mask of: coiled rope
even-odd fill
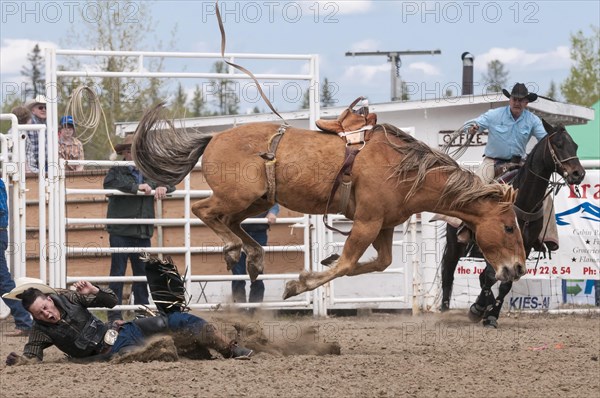
[[[470,131],[470,127],[474,124],[471,122],[467,122],[458,129],[453,132],[450,136],[449,140],[442,148],[442,152],[447,154],[451,157],[456,160],[460,158],[467,150],[471,144],[476,132]],[[463,134],[467,134],[467,139],[463,143],[456,148],[451,150],[453,142]]]
[[[66,114],[72,116],[77,125],[76,136],[83,144],[89,143],[93,138],[101,122],[103,120],[108,140],[114,152],[114,146],[109,133],[108,123],[104,112],[101,106],[100,101],[93,89],[85,85],[81,85],[73,90],[66,107]]]

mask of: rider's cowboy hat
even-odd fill
[[[9,292],[2,295],[2,298],[7,299],[21,300],[21,294],[30,288],[34,288],[40,290],[43,294],[56,293],[54,289],[46,285],[42,280],[34,278],[24,277],[16,278],[15,281],[16,287]]]
[[[120,155],[123,151],[127,150],[131,150],[131,148],[133,140],[133,134],[127,134],[125,138],[122,143],[115,145],[114,149],[116,153]]]
[[[503,94],[508,98],[513,97],[519,99],[526,98],[530,103],[538,99],[538,95],[534,93],[530,93],[524,83],[516,83],[511,92],[510,93],[505,89],[502,90]]]

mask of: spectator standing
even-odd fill
[[[135,195],[114,195],[109,197],[107,218],[146,219],[155,219],[154,200],[161,200],[165,198],[167,193],[174,191],[174,187],[157,186],[153,181],[148,181],[134,165],[127,166],[114,166],[108,172],[104,182],[104,189],[116,189],[122,192]],[[107,228],[111,247],[150,247],[155,225],[147,224],[108,224]],[[111,263],[110,276],[125,276],[128,258],[131,261],[133,276],[145,276],[145,265],[140,259],[140,253],[111,253]],[[149,295],[146,282],[134,282],[132,288],[135,304],[148,304]],[[122,143],[115,146],[115,153],[122,156],[122,160],[132,161],[131,148],[133,135],[128,135]],[[122,301],[123,287],[123,282],[111,282],[108,287],[117,295],[119,305]],[[122,319],[121,311],[109,311],[109,321],[114,321]],[[155,192],[154,197],[150,195],[153,188]],[[136,195],[140,191],[144,195]]]
[[[18,123],[19,124],[31,124],[32,122],[32,114],[30,110],[26,107],[24,106],[17,106],[12,109],[11,112],[12,113],[17,117]]]
[[[27,131],[28,138],[26,142],[26,154],[28,170],[36,173],[39,172],[39,132],[35,130]],[[39,95],[33,99],[26,101],[25,106],[32,112],[32,124],[46,124],[46,106],[47,102],[45,96]],[[47,169],[48,141],[47,130],[46,132],[45,149],[46,167]]]
[[[32,124],[32,113],[27,107],[23,106],[17,106],[12,109],[11,112],[13,114],[17,117],[18,123],[19,125],[28,124]],[[26,143],[26,154],[25,163],[26,171],[32,171],[29,165],[29,160],[28,156],[27,147],[29,144],[29,135],[31,132],[27,130],[28,137]]]
[[[67,160],[84,160],[84,152],[83,145],[79,139],[74,136],[75,130],[75,123],[72,116],[63,116],[60,120],[58,131],[59,135],[59,158]],[[85,167],[82,165],[70,165],[66,164],[65,170],[70,171],[81,171]]]

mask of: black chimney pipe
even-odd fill
[[[462,95],[473,95],[473,72],[474,56],[468,52],[464,52],[461,56],[463,63],[462,88]]]

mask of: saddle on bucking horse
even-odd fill
[[[346,145],[344,161],[334,181],[327,203],[326,211],[324,217],[324,222],[326,227],[347,236],[350,232],[343,232],[327,224],[327,216],[332,201],[339,187],[340,195],[340,203],[336,213],[344,213],[348,204],[352,187],[352,169],[355,158],[369,140],[373,129],[377,122],[377,114],[369,112],[368,105],[364,97],[359,97],[350,104],[340,115],[336,120],[318,119],[315,124],[325,133],[336,134],[345,141]],[[355,112],[354,107],[362,100],[362,106]]]
[[[318,128],[327,133],[334,133],[341,137],[346,139],[347,143],[353,144],[361,138],[361,133],[363,133],[362,140],[364,143],[364,133],[371,130],[377,124],[377,117],[375,113],[370,113],[366,101],[363,97],[359,97],[350,104],[340,115],[336,120],[332,120],[320,119],[315,122]],[[363,101],[362,107],[355,111],[353,108],[357,105],[359,101]]]

